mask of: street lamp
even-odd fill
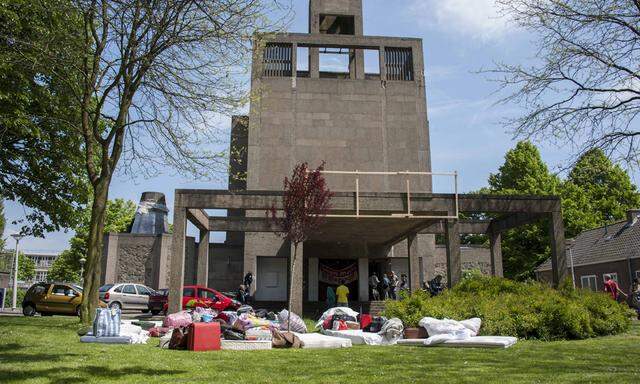
[[[83,257],[78,261],[80,261],[81,271],[81,272],[80,276],[81,280],[82,285],[84,282],[84,267],[86,260],[87,259]]]
[[[19,256],[19,241],[25,236],[20,234],[12,234],[11,236],[15,239],[16,243],[14,261],[13,285],[12,294],[12,310],[15,311],[17,306],[17,282],[18,278]]]

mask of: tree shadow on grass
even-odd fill
[[[80,383],[91,382],[118,381],[127,382],[132,375],[152,376],[156,379],[163,379],[159,376],[167,376],[182,374],[188,372],[183,370],[155,369],[151,369],[140,366],[131,366],[115,368],[104,366],[83,366],[78,368],[72,367],[55,367],[44,369],[37,369],[25,371],[21,370],[12,370],[0,368],[0,383],[20,382],[32,379],[45,379],[52,384]],[[168,377],[164,380],[170,380]]]
[[[39,353],[0,353],[0,363],[4,364],[9,363],[24,363],[49,362],[54,362],[59,361],[63,359],[70,358],[74,358],[80,356],[79,354],[69,353],[59,354]]]

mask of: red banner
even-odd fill
[[[358,266],[356,262],[351,265],[341,269],[335,269],[325,265],[321,263],[319,266],[319,281],[325,283],[332,285],[340,285],[343,281],[347,284],[358,280]]]

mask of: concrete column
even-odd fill
[[[301,316],[302,316],[303,298],[303,243],[299,244],[295,261],[295,268],[293,265],[295,247],[292,242],[290,246],[289,267],[289,283],[293,289],[289,290],[292,294],[291,298],[290,296],[292,312]]]
[[[319,258],[308,258],[308,300],[311,302],[317,302],[319,298]]]
[[[358,300],[361,302],[365,302],[369,301],[369,287],[368,283],[369,271],[369,258],[360,257],[358,260],[358,287],[359,295]]]
[[[551,244],[550,244],[552,253],[551,257],[552,265],[552,282],[554,287],[558,287],[561,282],[566,278],[568,273],[567,268],[566,254],[564,230],[564,226],[561,211],[551,213],[550,218],[550,236]]]
[[[447,259],[447,287],[451,288],[457,284],[461,279],[462,275],[462,271],[460,247],[460,237],[458,220],[454,219],[450,219],[446,221],[445,230],[446,253]]]
[[[182,294],[184,277],[185,255],[185,244],[187,220],[186,217],[186,209],[174,203],[174,208],[173,231],[170,275],[169,294],[168,313],[174,313],[182,310]]]
[[[104,236],[104,241],[102,267],[102,271],[101,284],[112,284],[117,282],[117,276],[116,276],[118,257],[118,233],[109,233]]]
[[[291,58],[292,68],[292,75],[291,73],[292,81],[292,87],[294,88],[296,87],[297,69],[297,43],[293,43],[292,46],[292,54]]]
[[[420,288],[419,255],[418,237],[416,233],[412,233],[407,237],[408,253],[408,272],[409,284],[411,292],[417,292]]]
[[[196,280],[198,285],[208,286],[209,258],[209,250],[210,232],[207,230],[200,230],[200,238],[197,249],[197,261]]]
[[[170,266],[172,255],[172,234],[164,234],[160,236],[159,257],[158,256],[157,283],[156,281],[157,286],[151,288],[156,288],[160,289],[169,287],[170,271]]]
[[[379,71],[380,73],[380,77],[382,81],[386,81],[386,63],[385,52],[385,48],[386,47],[383,46],[379,47],[379,63],[380,67]]]
[[[422,234],[418,236],[418,237],[425,249],[422,252],[423,268],[423,272],[424,280],[428,281],[436,277],[436,272],[435,274],[436,266],[436,252],[435,235],[431,234]]]
[[[317,48],[310,47],[309,50],[309,64],[308,62],[309,70],[309,77],[315,79],[319,78],[319,49]]]
[[[503,277],[503,265],[502,261],[501,240],[501,233],[490,231],[489,234],[490,245],[491,261],[491,270],[493,276]]]

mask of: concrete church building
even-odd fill
[[[249,116],[236,116],[232,120],[229,190],[175,190],[172,235],[157,233],[149,241],[157,251],[146,264],[152,286],[169,286],[170,312],[180,308],[183,284],[198,283],[224,291],[237,289],[247,271],[255,275],[252,292],[258,304],[285,305],[290,284],[294,287],[292,301],[295,312],[309,311],[324,302],[326,287],[346,279],[352,302],[369,303],[368,277],[374,271],[379,274],[391,271],[408,274],[412,292],[440,272],[451,287],[460,280],[463,269],[480,269],[487,273],[502,275],[500,235],[504,230],[550,217],[554,283],[560,282],[566,272],[563,225],[558,197],[503,196],[471,196],[457,193],[457,172],[437,176],[450,179],[452,194],[433,194],[422,41],[416,38],[363,36],[362,0],[309,0],[309,33],[280,33],[267,36],[266,43],[255,44],[252,71],[252,99]],[[313,167],[324,161],[329,189],[335,192],[326,222],[304,244],[295,273],[291,275],[291,245],[276,235],[276,228],[265,217],[265,210],[273,206],[281,208],[282,182],[299,162],[307,162]],[[105,250],[105,265],[113,265],[107,282],[123,277],[116,266],[127,263],[116,245]],[[460,234],[489,234],[490,248],[460,247]],[[459,220],[460,213],[491,213],[495,219],[488,221]],[[210,232],[227,232],[225,244],[210,244]],[[198,241],[186,235],[187,221],[195,225],[200,233]],[[210,216],[207,211],[226,210],[227,216]],[[435,234],[444,235],[444,246],[435,245]],[[342,63],[342,68],[327,66],[327,62]]]

